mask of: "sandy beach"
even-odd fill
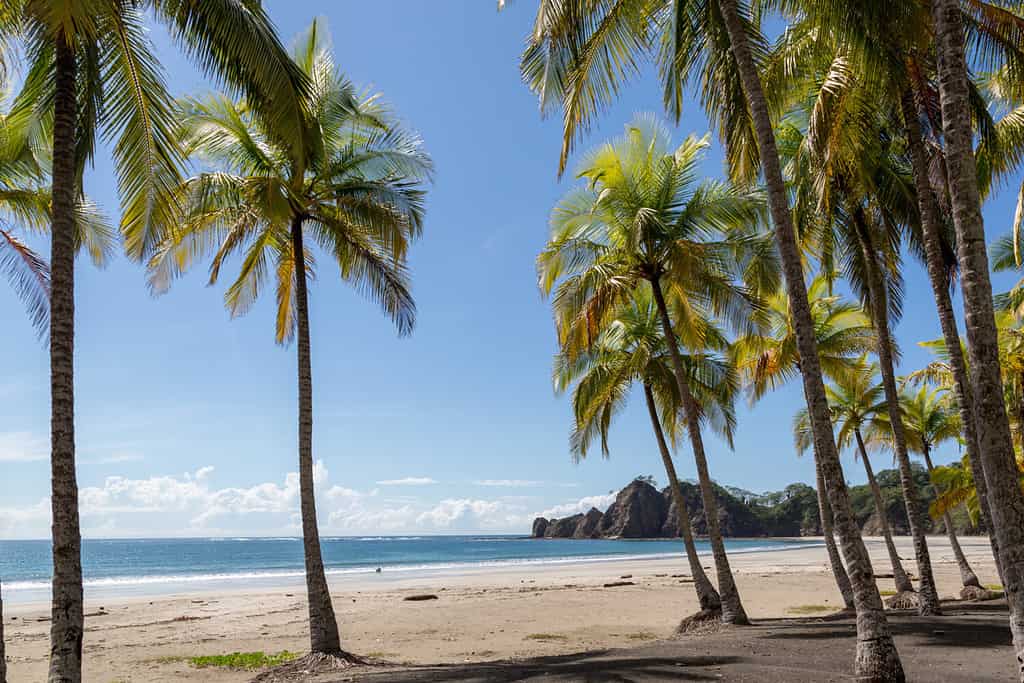
[[[677,559],[630,560],[506,568],[396,576],[374,575],[332,579],[332,592],[347,647],[358,654],[397,663],[424,664],[459,663],[565,654],[600,648],[637,647],[669,637],[680,618],[697,610],[693,589],[685,582],[686,564],[682,555]],[[153,597],[86,599],[85,679],[99,683],[186,681],[225,682],[250,680],[252,672],[192,667],[189,657],[251,651],[303,651],[308,647],[303,586],[296,584],[269,589],[232,585],[221,591]],[[829,571],[823,545],[796,549],[738,553],[730,556],[746,608],[752,619],[826,615],[843,606]],[[47,663],[48,609],[47,604],[11,604],[4,615],[12,682],[44,680]],[[956,598],[960,579],[946,538],[928,539],[941,598]],[[962,538],[963,549],[984,583],[998,583],[985,538]],[[889,573],[881,539],[866,539],[877,574]],[[910,538],[896,539],[909,571],[913,566]],[[439,599],[417,602],[403,599],[422,592],[437,595]],[[880,590],[892,590],[891,579],[879,579]],[[620,581],[634,584],[606,588],[603,584]]]

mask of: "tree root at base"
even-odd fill
[[[960,592],[960,596],[961,600],[970,601],[984,601],[997,599],[1003,596],[1002,592],[990,590],[976,586],[964,586]]]
[[[339,651],[334,653],[312,652],[300,658],[272,668],[260,674],[252,679],[251,683],[288,683],[307,680],[310,676],[346,670],[354,666],[367,665],[369,661],[351,653]]]
[[[706,634],[717,632],[728,625],[722,623],[721,618],[722,613],[720,609],[704,609],[683,619],[674,631],[675,635],[683,635]]]
[[[885,606],[889,609],[917,609],[920,603],[919,596],[916,591],[902,591],[890,597],[885,602]]]

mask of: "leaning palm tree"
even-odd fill
[[[1018,665],[1018,678],[1024,682],[1024,524],[1024,497],[1018,484],[1010,426],[1004,401],[999,359],[998,333],[994,316],[993,299],[974,153],[974,133],[969,98],[969,77],[965,47],[964,21],[958,0],[935,0],[931,3],[935,30],[942,114],[943,141],[946,154],[953,219],[957,237],[959,265],[962,278],[966,322],[979,445],[992,520],[1001,558],[1001,569],[1011,614],[1010,623]]]
[[[653,55],[658,60],[665,85],[665,104],[678,117],[685,85],[698,80],[702,101],[726,142],[726,156],[733,178],[754,181],[763,172],[777,248],[792,309],[805,394],[837,528],[854,587],[858,629],[855,669],[858,676],[880,680],[903,680],[902,667],[885,618],[881,598],[873,581],[870,560],[852,511],[831,426],[820,363],[817,356],[800,252],[776,145],[769,103],[757,69],[766,46],[748,12],[737,0],[718,0],[702,3],[679,0],[617,0],[609,3],[590,0],[540,0],[536,23],[522,60],[522,71],[529,86],[538,94],[543,112],[561,104],[563,126],[562,169],[578,133],[587,129],[596,114],[616,99],[623,82],[639,70],[639,64]]]
[[[52,177],[50,282],[51,456],[53,573],[50,681],[80,681],[84,621],[74,426],[74,259],[76,236],[76,205],[83,192],[82,176],[102,134],[111,144],[123,208],[121,226],[130,256],[144,258],[161,236],[151,228],[158,222],[172,223],[172,191],[177,181],[181,158],[173,141],[175,118],[161,69],[145,30],[147,15],[167,26],[174,39],[207,72],[251,97],[255,107],[299,140],[303,137],[299,95],[305,83],[289,59],[259,3],[242,0],[140,0],[136,2],[109,2],[102,0],[5,0],[0,16],[0,50],[6,55],[12,42],[21,41],[29,63],[20,99],[32,103],[36,117],[52,123]]]
[[[627,126],[623,137],[595,149],[582,163],[579,174],[588,183],[568,193],[552,212],[552,237],[537,261],[541,291],[554,294],[553,308],[561,346],[571,359],[591,347],[601,326],[644,282],[651,288],[679,392],[685,424],[694,455],[722,603],[722,620],[739,625],[748,621],[734,581],[719,527],[717,509],[700,426],[700,412],[683,362],[677,330],[684,330],[683,344],[703,340],[711,331],[710,321],[715,317],[738,329],[749,324],[758,307],[751,290],[737,282],[737,274],[758,278],[758,291],[768,290],[772,272],[765,268],[763,241],[758,233],[763,204],[759,193],[712,180],[697,182],[697,169],[708,141],[691,136],[673,151],[668,131],[653,116],[640,116]]]
[[[901,395],[901,405],[904,423],[906,427],[907,445],[910,450],[922,455],[930,477],[935,469],[931,457],[932,450],[943,443],[951,441],[958,441],[962,438],[963,430],[958,411],[946,395],[941,395],[939,390],[923,385],[915,392],[905,388]],[[957,539],[951,516],[947,510],[942,518],[961,576],[963,587],[960,596],[966,599],[984,590],[978,578],[970,566]],[[876,423],[882,428],[886,438],[892,437],[888,422],[882,419]]]
[[[741,337],[734,342],[733,349],[752,403],[761,399],[768,391],[776,389],[799,373],[800,365],[794,330],[790,318],[788,296],[781,290],[766,298],[765,309],[768,319],[765,332]],[[808,294],[821,365],[827,377],[834,379],[852,369],[861,355],[876,346],[874,332],[860,308],[831,291],[833,278],[818,274],[809,285]],[[836,581],[847,607],[853,608],[852,587],[835,543],[833,525],[827,498],[827,488],[816,456],[815,463],[819,511],[827,552]]]
[[[877,380],[878,366],[861,357],[854,366],[834,378],[826,388],[830,407],[837,430],[837,443],[840,448],[855,447],[855,454],[862,462],[872,495],[876,513],[893,571],[893,576],[897,594],[892,600],[893,604],[908,606],[917,602],[913,586],[903,567],[894,543],[885,503],[868,454],[864,433],[888,410],[883,387]],[[804,451],[811,445],[812,435],[806,410],[800,410],[794,421],[794,432],[798,450]]]
[[[796,197],[795,212],[804,236],[828,267],[839,262],[848,281],[860,298],[876,333],[876,349],[897,465],[920,578],[918,609],[922,615],[939,613],[940,609],[925,531],[925,518],[906,445],[895,372],[895,341],[891,330],[902,309],[902,284],[899,246],[904,234],[913,232],[918,222],[910,171],[886,114],[878,112],[870,74],[861,74],[841,51],[814,73],[803,104],[795,108],[780,126],[780,150]]]
[[[159,293],[197,261],[211,255],[209,283],[216,283],[226,260],[240,254],[241,270],[226,291],[224,304],[233,317],[247,312],[269,281],[275,286],[277,306],[275,338],[280,345],[296,340],[298,364],[298,450],[300,494],[310,629],[311,655],[300,666],[344,664],[350,657],[344,653],[323,566],[315,508],[312,445],[312,380],[307,282],[313,275],[315,245],[337,263],[342,279],[380,305],[402,336],[412,332],[416,308],[410,293],[406,255],[410,242],[420,235],[423,221],[423,183],[432,175],[432,164],[417,138],[397,125],[375,96],[360,98],[336,68],[317,21],[297,42],[294,59],[312,83],[302,109],[310,113],[304,127],[312,137],[313,154],[298,140],[289,145],[269,120],[243,102],[220,95],[186,102],[183,116],[184,148],[215,170],[189,177],[177,191],[184,213],[180,227],[162,226],[166,236],[149,260],[150,284]]]
[[[31,108],[20,106],[0,113],[0,268],[27,309],[30,319],[40,336],[45,336],[49,326],[50,273],[48,263],[28,242],[34,237],[45,237],[49,231],[51,219],[51,195],[48,183],[49,156],[47,150],[48,130],[33,119]],[[85,250],[97,267],[104,267],[116,247],[115,232],[93,203],[83,197],[77,201],[75,209],[75,251]]]
[[[592,442],[599,439],[603,456],[609,455],[608,436],[612,419],[624,405],[634,384],[642,384],[647,409],[668,480],[690,569],[701,612],[680,625],[720,616],[721,606],[720,596],[705,573],[694,543],[690,515],[677,477],[670,447],[675,445],[681,403],[676,380],[666,350],[659,315],[649,287],[641,287],[604,328],[591,348],[573,358],[563,352],[556,357],[554,378],[557,392],[571,389],[575,424],[570,442],[573,455],[577,459],[586,457]],[[701,408],[702,419],[730,440],[735,422],[733,401],[738,383],[729,359],[715,354],[727,345],[724,335],[710,328],[706,343],[713,348],[696,354],[683,354],[684,364],[696,399]]]

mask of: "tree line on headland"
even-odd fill
[[[559,112],[564,130],[559,175],[595,120],[645,64],[653,63],[663,87],[663,109],[678,122],[687,93],[703,105],[725,149],[726,181],[699,177],[709,138],[689,135],[680,144],[656,115],[639,115],[619,137],[578,158],[577,184],[552,211],[550,240],[537,259],[539,286],[552,302],[560,350],[553,369],[557,391],[570,393],[575,417],[569,449],[581,459],[596,441],[608,451],[607,433],[625,400],[642,394],[704,618],[739,626],[749,622],[726,552],[703,434],[709,427],[731,442],[740,395],[755,403],[785,382],[800,379],[807,405],[793,423],[796,446],[814,457],[818,514],[836,584],[858,617],[854,674],[863,682],[905,679],[839,457],[842,448],[858,456],[883,523],[886,504],[868,452],[879,448],[893,454],[919,582],[911,584],[884,528],[902,599],[925,615],[941,613],[928,550],[925,496],[956,547],[950,516],[964,507],[988,533],[1009,608],[1018,679],[1024,681],[1024,505],[1018,456],[1024,424],[1024,364],[1020,350],[1024,287],[994,294],[989,269],[1020,269],[1022,201],[1006,235],[989,255],[980,206],[996,188],[1014,178],[1024,157],[1024,11],[1017,3],[979,0],[792,1],[747,3],[735,0],[541,0],[520,67],[543,112]],[[276,299],[275,340],[297,350],[299,476],[311,653],[293,665],[298,671],[346,666],[360,659],[344,650],[321,559],[313,487],[311,338],[307,288],[320,254],[407,335],[416,323],[407,256],[423,229],[424,193],[434,170],[422,145],[378,98],[361,96],[335,66],[317,22],[287,51],[258,0],[8,0],[0,6],[0,75],[24,74],[0,125],[0,262],[50,349],[53,566],[49,681],[80,681],[85,633],[75,451],[74,312],[75,255],[83,250],[100,265],[119,247],[145,269],[156,294],[203,261],[214,284],[226,261],[239,268],[223,295],[230,315],[243,315],[269,284]],[[938,321],[935,364],[898,378],[893,324],[902,312],[904,258],[919,258],[927,268]],[[224,91],[212,97],[173,99],[147,33],[150,22],[164,26],[180,49]],[[112,153],[122,206],[116,228],[85,196],[83,178],[102,142]],[[693,518],[672,458],[674,449],[691,451],[714,568],[714,582],[695,555]],[[933,467],[932,448],[949,437],[964,443],[962,467]],[[981,586],[961,553],[958,557],[965,591]],[[49,259],[32,250],[26,235],[49,235]],[[965,336],[961,338],[951,293],[962,292]],[[918,453],[932,475],[923,482],[910,456]]]

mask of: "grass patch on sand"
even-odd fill
[[[652,640],[657,639],[657,635],[651,632],[645,631],[641,631],[637,632],[626,634],[626,638],[630,640],[638,641],[647,640]]]
[[[269,654],[262,652],[237,652],[219,655],[196,656],[187,658],[188,663],[197,668],[223,668],[250,671],[280,665],[296,659],[299,655],[286,650],[275,654]]]
[[[879,590],[879,594],[883,597],[887,597],[896,595],[896,591],[892,590]]]
[[[567,640],[567,636],[561,634],[547,633],[532,633],[525,636],[525,639],[530,640],[549,642],[556,641],[563,641]]]
[[[825,605],[810,604],[806,605],[800,605],[791,607],[786,610],[790,613],[804,615],[809,614],[814,614],[822,612],[832,611],[835,608]]]

